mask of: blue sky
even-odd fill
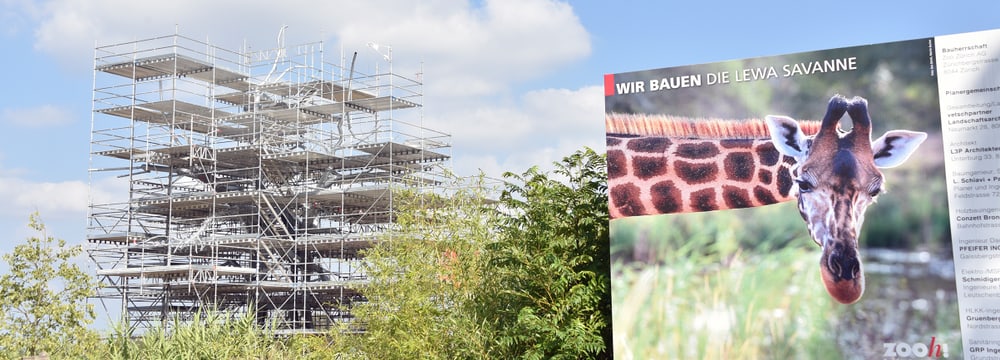
[[[405,1],[221,1],[207,2],[191,0],[143,2],[125,0],[55,1],[0,0],[0,27],[6,83],[0,102],[0,196],[7,202],[0,210],[0,226],[7,230],[0,251],[7,251],[28,234],[25,225],[30,211],[40,211],[52,234],[78,244],[85,238],[93,65],[93,47],[100,45],[175,33],[237,50],[244,41],[256,48],[273,47],[279,27],[288,25],[287,44],[324,41],[330,53],[359,50],[362,64],[376,64],[380,59],[363,48],[369,40],[392,45],[397,72],[416,72],[423,63],[426,95],[423,102],[426,125],[453,135],[454,168],[466,176],[480,169],[492,175],[548,164],[586,145],[603,151],[603,103],[601,88],[603,74],[901,40],[972,31],[1000,28],[1000,2],[860,2],[761,1],[741,4],[698,1],[557,2],[542,0],[507,0],[471,2],[465,0]],[[92,195],[101,199],[128,191],[113,181],[95,180]]]

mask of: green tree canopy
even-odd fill
[[[66,241],[48,236],[44,225],[36,212],[30,216],[29,227],[39,235],[28,238],[26,243],[15,246],[13,253],[3,254],[3,260],[8,266],[8,272],[0,277],[0,351],[5,359],[46,353],[55,357],[73,357],[84,353],[83,348],[95,344],[96,334],[85,326],[94,319],[93,306],[85,302],[93,293],[95,286],[93,279],[72,261],[82,250],[81,246],[68,246]]]
[[[496,343],[502,354],[529,359],[549,359],[610,358],[611,320],[606,165],[604,157],[588,148],[570,155],[557,164],[553,176],[534,167],[521,174],[505,174],[509,181],[501,197],[502,210],[509,215],[501,217],[497,240],[489,244],[485,253],[485,289],[496,293],[483,297],[482,309],[495,319]]]
[[[363,289],[370,302],[358,307],[355,312],[366,330],[361,353],[372,358],[449,358],[548,359],[610,358],[611,318],[606,180],[606,166],[603,156],[587,148],[561,160],[551,174],[534,167],[521,174],[507,174],[498,201],[487,200],[489,192],[482,182],[460,188],[448,196],[403,192],[393,196],[401,208],[396,230],[367,253],[369,284]]]
[[[370,282],[361,290],[370,301],[356,307],[354,311],[364,330],[360,347],[366,358],[382,359],[485,358],[486,330],[474,316],[478,287],[481,283],[480,257],[483,245],[493,236],[490,225],[494,222],[491,212],[484,211],[489,205],[482,181],[469,185],[453,178],[457,190],[449,196],[406,190],[394,193],[394,201],[399,211],[396,222],[397,230],[381,238],[378,244],[366,252],[366,272]]]

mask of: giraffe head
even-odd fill
[[[864,277],[859,252],[858,239],[866,210],[883,190],[884,178],[879,169],[897,166],[905,161],[926,138],[926,133],[901,130],[890,131],[875,141],[871,141],[871,123],[866,99],[858,97],[849,100],[837,94],[830,101],[819,132],[811,137],[805,136],[797,121],[785,116],[767,116],[766,119],[774,145],[783,154],[794,158],[796,163],[792,170],[798,195],[798,207],[813,240],[823,248],[820,263],[821,276],[828,293],[839,302],[849,304],[858,301],[864,290]],[[854,127],[849,131],[843,132],[838,129],[839,121],[846,112],[850,117]]]

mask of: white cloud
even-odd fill
[[[73,121],[72,112],[53,105],[42,105],[36,107],[12,109],[4,109],[0,114],[0,122],[11,125],[22,127],[40,127],[64,125]]]
[[[590,86],[578,90],[558,89],[546,89],[527,92],[518,103],[506,105],[483,105],[471,114],[451,112],[441,119],[429,119],[428,126],[453,134],[456,169],[459,173],[467,174],[481,168],[491,175],[498,175],[503,171],[521,172],[534,165],[540,165],[544,168],[586,145],[600,152],[604,151],[603,98],[600,86]]]
[[[91,195],[96,203],[107,203],[127,197],[127,187],[114,179],[109,179],[98,182],[92,189],[85,181],[35,182],[15,176],[5,174],[0,176],[0,198],[6,199],[6,205],[0,210],[0,214],[17,217],[24,217],[33,212],[38,211],[44,218],[71,218],[82,219],[86,216]]]
[[[562,89],[545,89],[529,91],[522,95],[518,101],[504,103],[493,102],[476,104],[467,108],[448,108],[435,112],[437,116],[426,119],[427,126],[453,134],[456,143],[472,151],[482,151],[492,149],[514,150],[535,144],[550,146],[559,141],[584,142],[581,146],[592,144],[596,141],[598,146],[603,139],[603,99],[600,86],[591,86],[576,90]],[[436,107],[436,103],[431,103],[429,107]]]

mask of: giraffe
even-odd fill
[[[849,99],[837,94],[830,99],[822,122],[796,120],[790,117],[769,115],[765,119],[742,122],[722,121],[652,121],[608,114],[607,159],[608,166],[609,210],[612,219],[631,216],[721,210],[761,206],[797,199],[799,211],[814,242],[821,247],[820,268],[822,282],[832,298],[847,305],[858,301],[864,292],[864,276],[859,254],[858,240],[866,209],[874,202],[884,187],[884,177],[879,169],[895,167],[903,163],[927,137],[927,133],[893,129],[876,140],[871,141],[871,122],[866,99],[859,97]],[[839,122],[845,113],[851,117],[853,128],[848,131],[839,130]]]

